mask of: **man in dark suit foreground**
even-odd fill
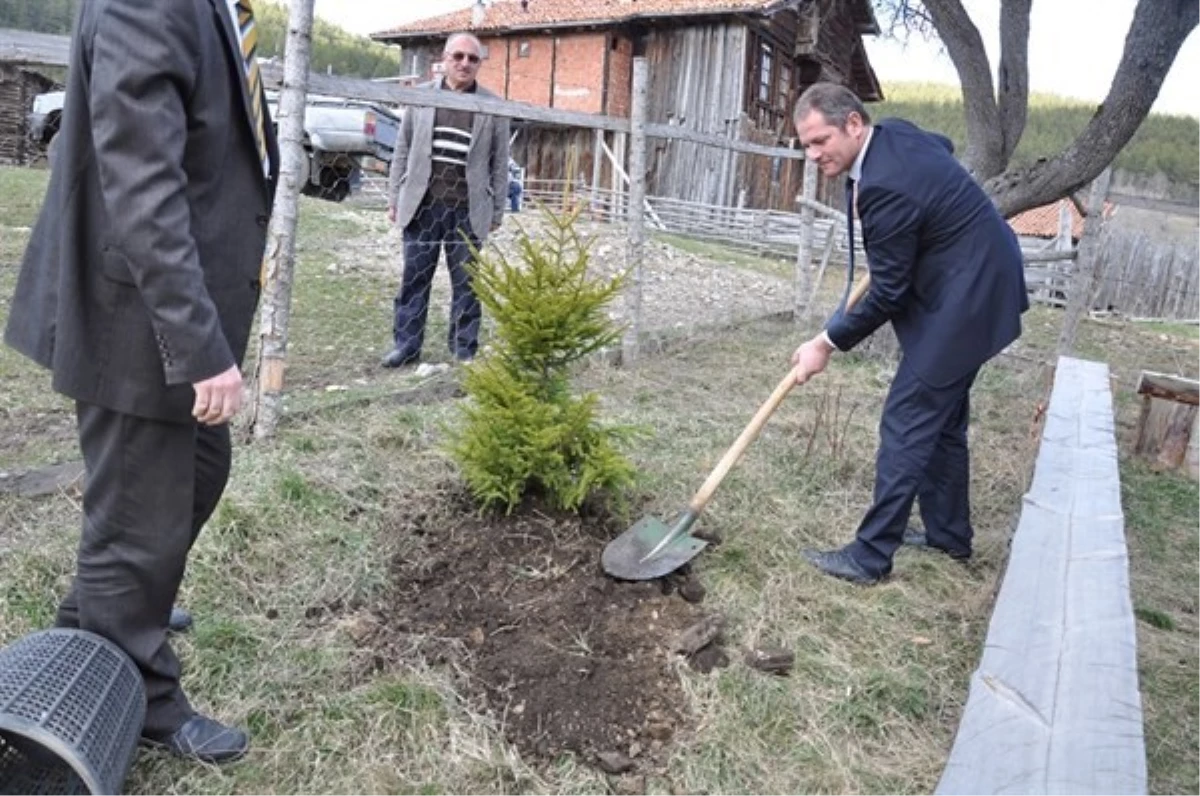
[[[957,559],[967,559],[972,553],[973,528],[970,521],[968,431],[970,389],[982,365],[1021,335],[1020,315],[1028,308],[1021,253],[1014,234],[980,187],[953,157],[950,141],[901,120],[884,120],[874,125],[859,99],[848,88],[821,82],[804,91],[795,108],[794,121],[807,156],[817,162],[826,178],[846,173],[850,217],[856,202],[871,280],[870,290],[850,312],[838,312],[821,334],[799,346],[792,358],[798,384],[823,371],[834,351],[848,351],[890,320],[903,353],[883,409],[873,502],[850,545],[834,551],[805,550],[805,557],[824,573],[862,584],[873,584],[890,573],[895,552],[905,542],[939,550]],[[919,500],[925,534],[906,530],[914,499]]]
[[[215,763],[236,759],[248,748],[247,735],[193,710],[180,685],[180,664],[167,639],[168,619],[194,539],[216,506],[229,475],[231,452],[228,422],[239,409],[244,388],[240,369],[259,295],[261,262],[279,158],[257,71],[254,18],[248,0],[92,0],[82,5],[76,24],[56,162],[42,210],[24,257],[6,330],[7,343],[52,371],[53,388],[74,400],[87,476],[75,578],[59,608],[57,624],[92,631],[117,643],[139,667],[146,687],[148,705],[142,738],[182,756]]]

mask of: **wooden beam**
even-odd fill
[[[525,103],[494,99],[455,92],[431,92],[427,89],[397,85],[393,83],[312,73],[309,77],[309,93],[358,99],[392,105],[418,105],[485,113],[553,125],[582,127],[628,133],[631,127],[628,119],[598,114],[561,110]],[[0,29],[0,62],[67,66],[69,62],[69,37]],[[646,137],[685,141],[743,153],[798,160],[805,156],[801,150],[730,139],[724,135],[702,132],[676,125],[646,123],[645,130]],[[276,91],[282,87],[283,73],[281,64],[263,62],[262,69],[264,85]]]
[[[1188,404],[1194,406],[1200,405],[1200,381],[1159,373],[1143,371],[1140,375],[1137,387],[1137,393],[1180,403]]]
[[[992,611],[980,662],[974,673],[953,746],[935,793],[1148,793],[1143,713],[1138,688],[1138,635],[1129,586],[1129,572],[1109,369],[1105,364],[1061,357],[1058,362],[1030,488],[1021,504],[1019,524],[1011,540],[1007,566]]]
[[[311,74],[310,89],[312,93],[352,98],[397,105],[414,105],[470,111],[563,126],[583,127],[629,133],[630,120],[605,115],[555,109],[526,103],[487,98],[475,95],[447,91],[433,92],[428,89],[402,86],[360,79]],[[768,146],[739,140],[733,141],[722,135],[705,133],[675,125],[647,123],[644,129],[646,137],[685,141],[752,154],[791,159],[803,159],[803,150]],[[282,70],[275,64],[263,64],[263,82],[270,88],[278,88],[282,83]]]
[[[1028,252],[1022,254],[1023,261],[1027,264],[1032,263],[1047,263],[1074,260],[1078,257],[1078,249],[1072,249],[1070,250],[1055,250]]]

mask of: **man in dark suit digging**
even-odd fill
[[[256,27],[250,0],[92,0],[81,5],[72,40],[72,53],[56,161],[42,210],[24,257],[5,336],[10,345],[52,371],[53,388],[75,401],[80,444],[88,473],[74,581],[59,607],[57,624],[94,632],[118,644],[139,667],[146,687],[147,709],[142,739],[186,758],[222,763],[246,753],[247,735],[193,710],[180,685],[180,664],[167,639],[168,620],[193,542],[223,493],[232,461],[228,422],[239,410],[243,396],[242,362],[259,296],[261,261],[276,182],[278,154],[255,59]]]
[[[847,210],[852,222],[857,208],[871,279],[871,289],[850,312],[838,312],[822,333],[798,347],[792,359],[798,384],[823,371],[834,351],[848,351],[886,322],[891,322],[903,353],[882,413],[873,502],[850,545],[833,551],[805,550],[805,557],[822,572],[860,584],[872,584],[891,573],[893,555],[904,542],[936,549],[960,560],[972,554],[973,529],[970,521],[968,430],[970,390],[982,365],[1021,335],[1021,315],[1028,307],[1021,253],[1015,236],[978,184],[954,158],[949,140],[898,119],[873,124],[862,103],[850,90],[836,84],[818,83],[806,90],[795,105],[794,121],[808,158],[816,161],[827,178],[847,174]],[[914,500],[918,500],[926,533],[918,534],[907,528]]]

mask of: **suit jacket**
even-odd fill
[[[944,387],[980,366],[1021,335],[1020,316],[1028,307],[1022,258],[1016,236],[977,183],[954,158],[949,140],[922,130],[905,121],[893,119],[878,122],[866,152],[858,185],[857,205],[872,283],[869,292],[849,314],[837,314],[826,329],[833,344],[847,351],[887,321],[891,321],[904,354],[919,378],[932,387]]]
[[[237,35],[224,0],[91,0],[83,4],[75,26],[57,158],[42,209],[24,256],[5,335],[7,343],[52,371],[53,388],[69,397],[117,411],[155,419],[190,421],[194,383],[217,375],[243,359],[258,298],[261,263],[279,158],[270,120],[264,116],[269,165],[265,175],[252,127],[250,99]]]
[[[473,113],[472,140],[467,156],[466,176],[468,185],[469,218],[472,231],[480,241],[485,240],[492,227],[502,222],[507,198],[510,124],[507,118],[480,113]],[[389,171],[389,197],[396,210],[398,228],[404,229],[416,214],[428,190],[432,167],[432,147],[436,108],[427,106],[411,106],[404,114]],[[494,94],[476,83],[475,96],[498,98]],[[432,90],[445,90],[440,79],[420,86]]]

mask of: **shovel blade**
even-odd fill
[[[647,580],[661,577],[684,565],[706,547],[706,542],[684,533],[680,535],[651,557],[646,558],[671,531],[672,527],[653,517],[643,517],[628,530],[609,543],[603,552],[601,561],[604,571],[615,578],[626,580]]]

